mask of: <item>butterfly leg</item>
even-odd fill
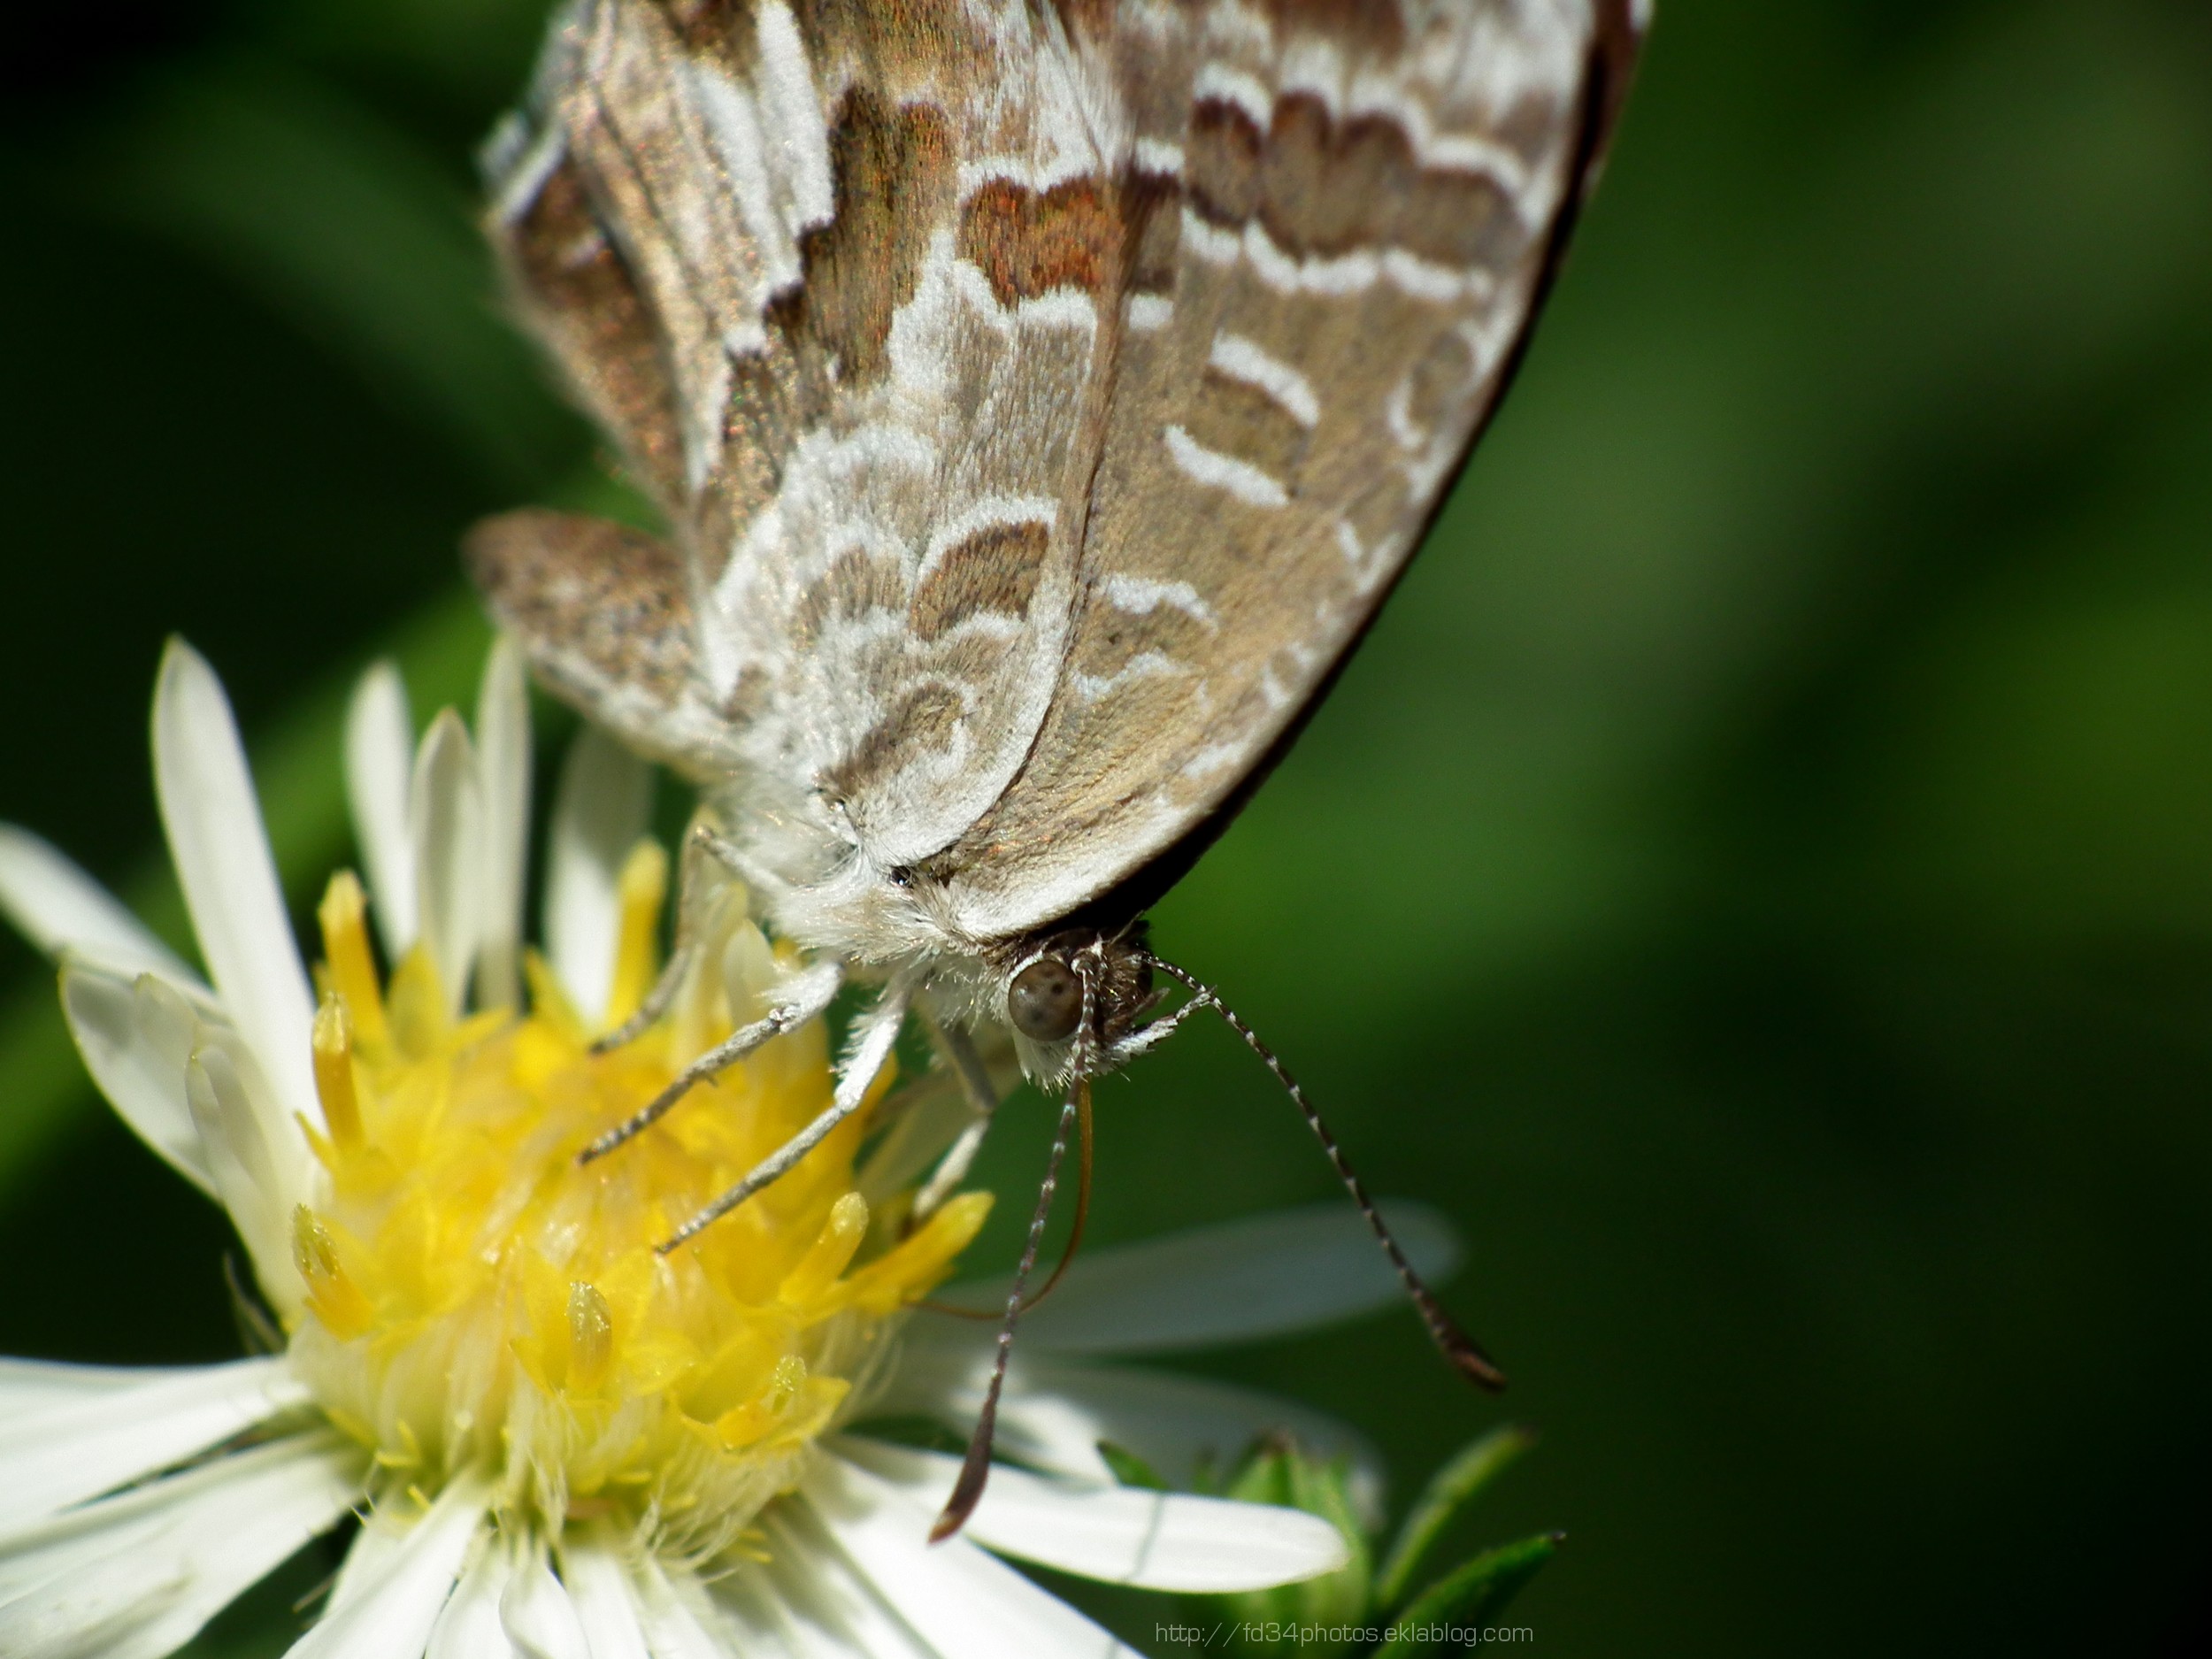
[[[633,1117],[592,1142],[580,1156],[580,1162],[589,1163],[611,1152],[657,1121],[693,1088],[739,1063],[774,1037],[818,1017],[834,998],[842,983],[842,969],[834,962],[819,964],[804,970],[784,985],[785,1000],[774,1005],[764,1018],[743,1027],[691,1063],[655,1099]]]
[[[994,1120],[1000,1098],[979,1054],[965,1032],[954,1027],[932,1027],[938,1047],[957,1073],[974,1115],[947,1151],[915,1200],[908,1226],[919,1226],[949,1197],[966,1176]]]
[[[1169,1014],[1136,1029],[1107,1046],[1104,1056],[1104,1069],[1117,1069],[1166,1041],[1192,1014],[1207,1005],[1189,1001]]]
[[[698,950],[696,907],[704,890],[702,860],[710,859],[743,880],[747,875],[741,850],[706,822],[695,820],[685,840],[680,884],[678,935],[669,960],[634,1014],[619,1026],[594,1041],[591,1052],[602,1055],[628,1045],[665,1015],[685,978],[690,972]]]
[[[718,1199],[684,1224],[672,1237],[656,1248],[665,1256],[785,1174],[864,1103],[870,1088],[891,1053],[912,1000],[915,982],[903,975],[893,980],[880,997],[856,1022],[837,1078],[831,1106]]]

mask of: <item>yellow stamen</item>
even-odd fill
[[[789,1306],[803,1306],[821,1297],[847,1269],[866,1234],[869,1212],[865,1201],[856,1193],[848,1193],[833,1206],[827,1224],[799,1264],[787,1275],[779,1290],[779,1299]]]
[[[342,1340],[365,1333],[373,1321],[373,1310],[342,1263],[331,1233],[305,1204],[296,1206],[293,1217],[292,1242],[295,1264],[307,1287],[309,1304],[320,1322]]]
[[[659,921],[667,887],[668,860],[660,844],[649,839],[641,841],[627,856],[618,879],[619,922],[618,953],[605,1018],[609,1026],[618,1025],[637,1010],[657,976]]]
[[[788,1356],[777,1364],[767,1389],[722,1416],[715,1424],[716,1433],[726,1449],[738,1450],[757,1445],[772,1435],[806,1434],[827,1418],[842,1399],[848,1386],[841,1379],[810,1377],[804,1361],[796,1356]]]
[[[366,896],[353,872],[342,870],[331,879],[319,911],[332,988],[345,1003],[356,1034],[373,1048],[381,1048],[388,1037],[384,1007],[365,920]]]
[[[611,1311],[603,1295],[591,1284],[579,1281],[571,1286],[567,1313],[570,1341],[569,1388],[579,1391],[595,1391],[605,1381],[613,1355],[613,1324]]]
[[[313,1071],[326,1125],[338,1149],[348,1153],[362,1147],[365,1139],[353,1069],[352,1034],[345,1003],[335,991],[326,994],[315,1019],[312,1034]]]
[[[403,1058],[419,1062],[436,1054],[449,1029],[441,975],[426,947],[419,942],[405,954],[392,975],[389,1004],[389,1025],[393,1045]]]
[[[411,1469],[419,1467],[422,1462],[420,1443],[411,1425],[403,1417],[396,1425],[398,1445],[380,1448],[373,1460],[382,1467],[396,1469]]]
[[[766,1534],[757,1529],[749,1528],[739,1534],[732,1548],[734,1552],[744,1559],[760,1565],[769,1565],[775,1558],[767,1546]]]
[[[966,1193],[949,1200],[922,1226],[895,1250],[849,1274],[836,1290],[852,1307],[867,1313],[884,1314],[917,1298],[916,1285],[939,1283],[949,1272],[952,1262],[979,1232],[992,1207],[993,1198],[988,1193]]]

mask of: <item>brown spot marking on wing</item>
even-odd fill
[[[835,217],[800,239],[803,282],[772,303],[769,314],[797,347],[810,342],[836,358],[843,382],[862,385],[879,378],[887,365],[886,344],[895,314],[916,292],[930,236],[940,222],[954,175],[950,126],[943,111],[929,104],[891,106],[863,82],[850,88],[840,103],[829,133]]]
[[[997,66],[967,0],[787,0],[817,88],[826,96],[854,80],[868,82],[894,104],[911,102],[945,88],[972,85]],[[718,58],[732,71],[749,76],[758,58],[757,31],[763,0],[643,0],[661,12],[687,50]]]
[[[1128,292],[1163,296],[1171,295],[1175,285],[1180,242],[1180,215],[1174,210],[1182,198],[1181,182],[1173,177],[1133,168],[1125,174],[1121,182],[1121,213],[1125,228],[1125,288]]]
[[[1423,166],[1402,126],[1386,115],[1363,114],[1338,122],[1317,96],[1299,92],[1279,99],[1265,134],[1241,107],[1225,100],[1202,99],[1193,109],[1186,165],[1193,200],[1208,219],[1235,227],[1257,218],[1279,246],[1294,255],[1337,256],[1363,248],[1398,248],[1453,268],[1509,264],[1526,238],[1502,191],[1489,177],[1471,171]]]
[[[757,513],[777,495],[798,430],[816,412],[804,403],[787,346],[778,342],[770,352],[732,357],[723,445],[713,482],[693,503],[694,546],[705,580],[716,580],[729,555]]]
[[[540,313],[581,383],[578,388],[590,409],[619,438],[646,483],[668,501],[679,495],[683,473],[682,450],[671,380],[661,351],[661,332],[628,265],[600,225],[572,161],[565,160],[550,173],[526,211],[508,232],[495,232],[526,306]]]
[[[1283,407],[1258,388],[1209,365],[1202,373],[1182,423],[1192,437],[1207,449],[1251,463],[1288,488],[1295,485],[1297,467],[1306,454],[1310,434]]]
[[[828,620],[855,620],[874,611],[899,611],[906,603],[907,593],[902,573],[892,561],[877,558],[857,549],[849,549],[836,557],[820,580],[804,594],[794,611],[793,627],[795,641],[807,646],[817,641]]]
[[[1186,154],[1185,176],[1191,202],[1204,217],[1217,224],[1240,226],[1257,216],[1262,207],[1260,166],[1263,136],[1256,126],[1239,106],[1225,100],[1208,99],[1198,102],[1192,110]]]
[[[968,80],[987,65],[974,58],[978,47],[975,21],[959,0],[794,0],[793,12],[818,76],[826,76],[833,65],[849,63],[872,78],[911,85],[927,78],[925,70],[969,67]]]
[[[1180,664],[1205,664],[1216,651],[1215,637],[1203,623],[1179,609],[1163,605],[1145,613],[1128,612],[1093,596],[1074,634],[1075,650],[1070,666],[1081,672],[1104,678],[1145,652],[1157,652]],[[1242,556],[1248,549],[1226,541],[1220,545],[1225,560]]]
[[[948,748],[964,709],[958,691],[942,682],[933,682],[907,692],[857,742],[849,755],[826,772],[821,782],[834,795],[854,795],[895,772],[919,751]]]
[[[1117,0],[1054,0],[1054,5],[1071,34],[1094,40],[1104,40],[1111,35],[1118,10]]]
[[[1403,19],[1394,0],[1247,0],[1251,8],[1275,23],[1279,40],[1294,32],[1319,34],[1379,55],[1394,55],[1404,50],[1407,39]],[[1053,0],[1053,6],[1071,33],[1103,40],[1111,35],[1119,8],[1115,0]]]
[[[750,0],[654,0],[686,47],[695,50],[749,37],[754,7]]]
[[[1071,286],[1094,295],[1109,283],[1118,268],[1125,226],[1114,196],[1095,180],[1077,178],[1040,194],[1009,180],[993,180],[980,186],[964,205],[957,252],[981,268],[1001,305],[1008,305]]]
[[[1379,56],[1394,57],[1407,48],[1407,35],[1402,15],[1395,0],[1258,0],[1257,9],[1276,22],[1279,41],[1288,32],[1310,32],[1362,48]]]
[[[949,549],[919,584],[908,611],[915,634],[926,641],[935,641],[966,618],[984,611],[1023,619],[1033,597],[1050,543],[1050,529],[1044,523],[1035,522],[986,526]]]

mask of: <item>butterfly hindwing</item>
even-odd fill
[[[648,0],[601,0],[572,8],[561,29],[532,134],[514,143],[497,230],[526,311],[660,502],[684,557],[705,701],[723,710],[756,777],[819,797],[880,864],[907,863],[944,847],[997,797],[1027,751],[1054,685],[1074,594],[1082,479],[1102,414],[1095,310],[1059,293],[1003,304],[973,246],[991,208],[972,186],[1001,157],[1036,181],[1094,173],[1101,157],[1076,103],[1072,65],[1040,37],[1057,27],[1020,6],[668,5]]]

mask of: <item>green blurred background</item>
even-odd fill
[[[1302,1073],[1379,1189],[1425,1195],[1461,1218],[1472,1250],[1453,1298],[1516,1377],[1508,1407],[1547,1438],[1479,1517],[1482,1536],[1563,1525],[1571,1541],[1516,1613],[1555,1655],[2177,1652],[2212,1634],[2207,1567],[2212,1202],[2212,12],[2128,0],[1665,0],[1610,172],[1516,393],[1400,596],[1293,758],[1157,918],[1166,949],[1226,989]],[[144,710],[161,637],[180,630],[211,655],[238,700],[299,897],[348,851],[328,731],[346,681],[377,650],[403,653],[423,712],[468,687],[482,638],[456,579],[456,536],[479,513],[584,489],[594,446],[499,320],[472,226],[471,148],[524,77],[541,0],[119,0],[58,9],[7,44],[0,124],[8,507],[0,633],[0,810],[65,844],[173,927],[144,764]],[[88,1359],[190,1359],[233,1350],[216,1217],[95,1109],[32,956],[7,940],[0,964],[0,1350]],[[1099,1233],[1121,1237],[1328,1193],[1326,1169],[1263,1074],[1218,1031],[1197,1029],[1103,1094]],[[1210,1362],[1360,1420],[1408,1483],[1498,1411],[1461,1391],[1402,1314]],[[1033,1181],[1048,1114],[1030,1110],[1000,1141],[987,1175],[1009,1192]]]

